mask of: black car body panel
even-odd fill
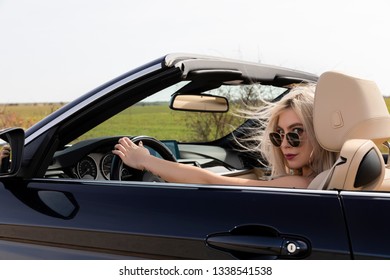
[[[7,224],[2,224],[2,237],[7,240],[30,244],[69,248],[90,252],[103,252],[124,257],[165,258],[228,259],[237,252],[228,252],[209,247],[205,241],[208,236],[218,233],[231,231],[236,228],[244,226],[248,228],[247,235],[269,236],[267,229],[277,232],[279,236],[287,238],[307,240],[311,258],[329,259],[340,258],[350,258],[349,243],[342,210],[337,192],[322,194],[315,192],[287,190],[237,189],[233,187],[182,186],[174,184],[155,183],[154,187],[143,183],[137,185],[88,182],[47,181],[33,180],[19,191],[11,191],[4,188],[1,197],[3,206],[15,210],[6,212]],[[284,257],[279,255],[250,255],[251,258],[266,258]],[[333,239],[324,238],[324,235],[338,237]],[[333,211],[323,211],[323,209],[333,209]],[[27,223],[21,223],[24,219]]]

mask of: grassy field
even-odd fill
[[[148,106],[136,106],[126,110],[103,123],[82,137],[88,138],[111,135],[123,135],[123,133],[127,133],[129,135],[146,135],[155,137],[159,139],[179,139],[183,141],[189,140],[184,133],[186,130],[185,123],[183,119],[185,116],[183,113],[179,114],[176,111],[174,115],[167,105],[152,105]]]
[[[389,113],[390,111],[390,97],[385,97],[384,99],[387,106]]]
[[[175,111],[174,115],[167,105],[151,105],[147,106],[136,106],[126,110],[120,114],[101,124],[96,128],[79,138],[83,139],[111,135],[122,135],[129,132],[129,135],[147,135],[164,139],[178,139],[185,141],[191,138],[185,125],[184,118],[187,117],[186,113]],[[17,126],[26,129],[49,114],[60,108],[63,104],[13,104],[11,105],[0,105],[0,128],[11,127]]]
[[[192,116],[188,113],[173,111],[169,110],[168,106],[166,105],[152,105],[138,106],[128,109],[121,114],[98,126],[98,127],[82,137],[82,139],[110,135],[123,135],[124,132],[130,135],[147,135],[162,139],[177,139],[183,141],[187,141],[193,139],[193,135],[189,135],[189,131],[186,127],[186,122],[183,120]],[[0,128],[19,126],[25,129],[64,105],[56,103],[46,103],[42,104],[0,104]],[[390,108],[390,98],[384,98],[388,108]]]
[[[0,128],[17,126],[25,129],[32,125],[59,108],[64,104],[56,103],[45,103],[43,104],[0,104]]]

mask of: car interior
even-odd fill
[[[360,79],[336,72],[326,72],[320,76],[316,86],[314,110],[314,126],[317,139],[323,148],[340,154],[339,158],[332,168],[321,173],[310,184],[309,189],[326,190],[379,190],[388,191],[390,187],[390,170],[385,163],[384,157],[378,147],[390,138],[390,116],[381,94],[376,84],[371,81]],[[175,140],[162,140],[141,136],[142,141],[149,147],[151,152],[166,159],[194,165],[211,170],[225,176],[234,176],[254,179],[267,178],[267,169],[253,157],[234,150],[231,144],[231,135],[209,143],[185,143]],[[148,172],[142,173],[114,162],[111,149],[120,137],[104,137],[81,141],[56,153],[53,161],[46,173],[46,178],[59,178],[119,180],[161,181]],[[194,83],[187,83],[173,94],[169,107],[174,110],[223,112],[227,110],[228,104],[224,98],[208,94],[198,95],[190,92],[199,91],[200,84],[196,79]],[[282,91],[278,91],[279,98],[289,91],[283,84]],[[206,91],[222,86],[220,82],[207,88],[201,88]],[[136,142],[141,140],[136,138]]]
[[[227,71],[209,71],[205,73],[189,73],[190,80],[181,81],[152,94],[150,98],[142,99],[123,111],[143,106],[147,103],[159,102],[164,101],[171,110],[168,115],[202,112],[202,114],[225,113],[238,99],[234,95],[244,91],[253,91],[263,98],[269,100],[280,98],[288,92],[290,84],[306,82],[299,79],[284,77],[277,77],[271,81],[263,81],[259,83],[253,80],[243,80],[241,75],[239,81],[237,72]],[[205,140],[190,139],[178,139],[172,136],[161,135],[148,132],[146,125],[132,124],[130,119],[125,119],[128,123],[128,130],[125,135],[130,137],[149,136],[149,146],[144,137],[143,142],[153,155],[207,169],[225,176],[233,176],[257,179],[264,176],[268,169],[259,162],[255,156],[238,150],[234,146],[235,138],[243,134],[246,127],[252,125],[250,120],[240,123],[240,127],[232,133]],[[159,179],[147,173],[142,175],[137,171],[125,166],[117,167],[113,161],[112,149],[120,137],[107,135],[90,136],[87,130],[86,139],[74,141],[55,152],[53,159],[45,174],[45,178],[61,178],[99,180],[114,180],[159,181]],[[158,121],[158,116],[153,116],[153,112],[148,112],[150,120]],[[118,173],[118,169],[122,171],[122,176],[115,175],[111,177],[111,173]],[[223,95],[229,95],[230,104],[227,103],[227,98]],[[173,157],[169,155],[165,148],[169,150]],[[209,125],[206,118],[205,125]],[[230,123],[225,127],[232,127]],[[185,117],[192,118],[191,114]],[[159,145],[155,144],[158,139]]]
[[[208,141],[188,142],[177,139],[162,138],[158,134],[146,135],[135,132],[128,132],[127,136],[137,143],[142,140],[145,147],[147,147],[152,155],[173,161],[177,161],[183,164],[188,164],[207,169],[225,176],[231,176],[250,177],[257,178],[256,172],[260,172],[262,168],[252,168],[259,163],[250,156],[242,152],[236,151],[231,147],[233,139],[231,135],[210,142]],[[112,151],[120,136],[107,136],[101,137],[94,137],[79,141],[66,146],[63,149],[56,151],[53,160],[45,174],[45,178],[65,178],[99,180],[150,181],[159,180],[149,174],[140,175],[137,171],[122,165],[119,168],[113,161],[113,156]],[[118,174],[111,176],[118,172],[118,167],[123,174],[118,178]],[[178,106],[176,101],[172,106]],[[202,106],[205,106],[204,101]]]

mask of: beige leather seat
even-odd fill
[[[382,143],[390,138],[390,116],[380,90],[374,82],[349,76],[339,72],[326,72],[320,76],[316,89],[314,107],[314,127],[317,140],[324,149],[340,153],[340,157],[331,169],[323,172],[314,179],[308,188],[312,189],[364,190],[390,190],[390,172],[386,167],[383,157],[378,148]]]

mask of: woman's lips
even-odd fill
[[[285,156],[286,160],[290,161],[294,159],[297,155],[295,154],[285,154]]]

